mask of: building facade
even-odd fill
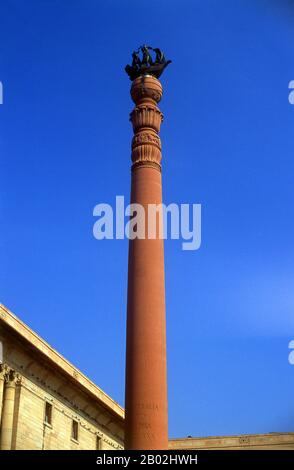
[[[28,450],[61,450],[70,449],[75,450],[122,449],[124,440],[124,411],[120,406],[9,311],[4,306],[0,306],[0,418],[1,422],[0,445],[1,450],[19,449]]]
[[[169,439],[169,448],[172,450],[294,450],[294,433],[270,433],[268,434],[253,434],[247,435],[225,436],[203,437],[192,437],[176,439]]]
[[[124,410],[112,399],[6,308],[0,304],[0,450],[122,450],[124,446]],[[271,433],[262,435],[221,436],[213,437],[192,437],[169,440],[169,450],[211,450],[294,449],[294,433]]]

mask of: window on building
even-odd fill
[[[45,415],[44,420],[46,424],[52,425],[52,404],[46,401],[45,404]]]
[[[72,420],[72,433],[71,437],[76,441],[78,441],[78,422],[76,420]]]
[[[96,439],[96,450],[101,450],[102,448],[102,441],[101,436],[100,438],[97,434]]]

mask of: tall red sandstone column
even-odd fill
[[[164,245],[157,232],[155,239],[134,239],[129,242],[128,301],[127,314],[127,347],[126,358],[125,449],[168,449],[166,359],[165,289],[164,282]],[[130,117],[134,131],[132,146],[132,173],[131,202],[141,204],[146,208],[148,204],[160,204],[162,200],[161,157],[161,143],[158,134],[163,116],[157,105],[162,96],[162,87],[158,79],[150,75],[141,75],[132,82],[131,95],[135,105]],[[148,234],[148,220],[145,216],[146,234]]]

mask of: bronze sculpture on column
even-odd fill
[[[145,210],[145,239],[136,238],[129,241],[128,289],[127,326],[125,421],[125,449],[168,449],[167,392],[166,371],[166,338],[164,268],[164,245],[157,229],[155,238],[148,238],[148,223],[147,208],[148,204],[162,204],[161,157],[161,142],[158,134],[163,116],[157,105],[162,96],[162,86],[158,79],[161,74],[170,61],[166,61],[161,50],[144,45],[132,54],[133,64],[126,66],[126,71],[132,81],[131,94],[135,107],[130,116],[134,132],[132,143],[132,168],[131,203],[141,204]],[[157,56],[152,60],[152,50]]]

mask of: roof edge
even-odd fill
[[[23,322],[18,317],[2,304],[0,304],[0,324],[2,323],[10,327],[18,336],[27,341],[41,354],[45,355],[47,359],[51,362],[64,374],[68,375],[94,397],[105,407],[113,413],[115,413],[120,419],[124,419],[124,409],[77,368],[66,359],[57,351],[52,347],[42,338]]]
[[[284,436],[289,435],[294,437],[294,432],[267,432],[269,433],[264,433],[240,434],[226,435],[204,436],[197,436],[173,438],[169,438],[169,442],[172,441],[184,441],[203,440],[233,438],[255,437],[267,437]]]

